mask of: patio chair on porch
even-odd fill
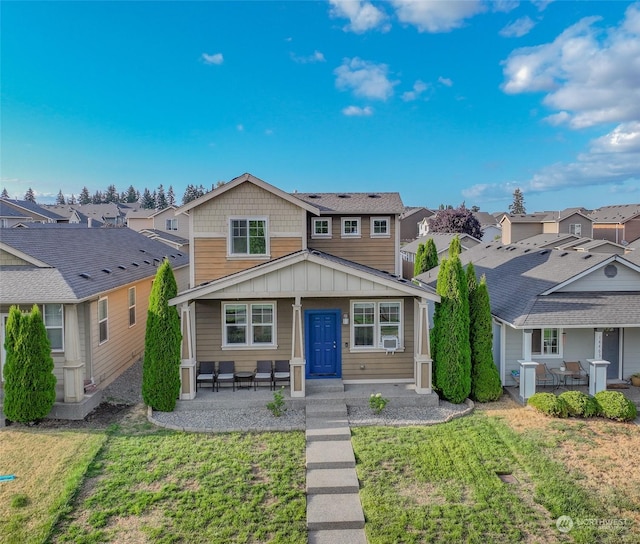
[[[198,372],[196,376],[196,392],[199,383],[211,383],[212,392],[213,392],[215,385],[216,380],[215,363],[214,361],[201,361],[199,364]]]
[[[254,390],[256,390],[258,382],[268,382],[271,390],[273,390],[274,386],[273,381],[273,361],[269,360],[258,360],[254,374],[253,380],[254,384]]]
[[[567,370],[573,373],[567,377],[574,385],[589,385],[589,375],[582,367],[580,361],[565,361],[564,364]]]
[[[235,361],[220,361],[218,367],[217,380],[216,378],[217,388],[218,392],[220,383],[231,383],[232,385],[233,391],[235,391]]]
[[[554,377],[549,371],[545,363],[539,363],[536,367],[536,386],[555,385]]]
[[[274,366],[274,376],[273,380],[274,390],[276,386],[276,382],[281,381],[286,381],[290,383],[290,365],[289,360],[276,360]]]

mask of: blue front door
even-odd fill
[[[307,377],[311,378],[318,377],[341,377],[341,371],[340,346],[341,342],[340,331],[340,310],[307,310],[305,314]]]

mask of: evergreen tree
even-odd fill
[[[167,202],[168,206],[175,206],[175,194],[172,185],[170,185],[167,194]]]
[[[428,219],[429,232],[440,233],[466,233],[478,239],[482,238],[482,232],[480,223],[470,210],[467,209],[463,203],[458,208],[444,209],[438,211],[434,217]]]
[[[516,188],[513,194],[513,202],[508,207],[511,214],[526,214],[526,210],[524,204],[524,198],[523,194],[520,189],[521,188]]]
[[[68,200],[68,204],[72,205],[76,205],[77,203],[77,201],[74,194],[72,193],[70,198]]]
[[[161,183],[155,194],[155,209],[160,210],[167,209],[168,205],[164,189]]]
[[[119,203],[119,195],[115,185],[112,184],[107,187],[106,193],[104,194],[103,201],[105,203]]]
[[[2,192],[0,196],[1,198],[5,198],[6,199],[10,198],[9,194],[6,188],[3,188]]]
[[[146,209],[154,209],[155,207],[155,201],[152,195],[149,190],[145,188],[140,202],[141,208]]]
[[[138,200],[139,195],[135,189],[132,185],[130,185],[126,192],[124,197],[123,202],[130,203],[136,203]]]
[[[5,345],[7,356],[5,367],[5,391],[4,410],[6,417],[12,421],[28,423],[44,418],[52,409],[56,397],[54,367],[50,344],[39,308],[34,305],[30,314],[22,314],[16,306],[12,307],[9,315]]]
[[[462,251],[461,243],[459,238],[460,237],[456,236],[451,240],[449,248],[449,256],[451,257],[455,255],[459,255]]]
[[[485,275],[478,286],[473,264],[469,263],[467,267],[467,283],[469,287],[470,329],[469,333],[471,352],[471,397],[478,402],[486,402],[498,400],[502,394],[502,386],[498,370],[493,359],[493,341],[492,320],[488,290]]]
[[[414,271],[413,275],[416,277],[426,271],[424,268],[425,260],[425,244],[419,243],[415,256],[414,265]]]
[[[91,199],[88,188],[84,186],[80,193],[78,201],[80,205],[84,205],[89,204],[91,203]]]
[[[434,362],[434,385],[444,398],[453,403],[461,403],[469,396],[471,388],[471,360],[469,336],[469,305],[467,280],[458,255],[455,254],[444,260],[440,267],[437,283],[437,292],[441,297],[441,302],[436,304],[432,334],[432,358]]]
[[[438,255],[436,246],[434,240],[431,238],[429,238],[426,243],[425,248],[425,257],[424,255],[425,263],[425,271],[430,270],[438,266]]]
[[[56,204],[59,205],[65,205],[66,203],[65,198],[61,190],[60,189],[56,199]]]
[[[98,190],[94,193],[94,194],[92,198],[92,203],[95,204],[100,204],[104,202],[104,196],[102,192]]]
[[[186,188],[182,200],[183,205],[194,200],[203,196],[207,192],[201,184],[198,188],[190,183]]]
[[[35,195],[34,192],[30,186],[25,194],[24,199],[26,201],[28,201],[34,203],[36,203]]]
[[[180,391],[180,384],[181,344],[182,338],[179,313],[176,308],[168,305],[168,301],[177,295],[177,284],[170,264],[166,259],[158,269],[150,294],[145,337],[145,348],[143,364],[143,382],[142,389],[143,399],[146,404],[154,409],[167,412],[173,411]]]

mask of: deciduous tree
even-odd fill
[[[482,236],[481,226],[479,222],[472,212],[466,208],[463,203],[457,208],[439,210],[436,215],[428,220],[429,228],[429,232],[444,233],[466,233],[480,240]]]

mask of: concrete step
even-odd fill
[[[307,528],[310,531],[325,530],[336,530],[363,529],[365,521],[358,493],[349,493],[347,494],[315,494],[307,496]]]
[[[345,420],[330,422],[324,419],[307,419],[306,426],[306,438],[307,442],[316,441],[335,441],[342,440],[351,441],[351,432],[347,421]]]
[[[308,401],[306,407],[306,416],[309,418],[317,418],[321,417],[330,418],[347,418],[347,408],[344,402],[332,403],[328,404],[322,403],[315,403],[311,401]]]
[[[312,394],[339,392],[344,392],[345,388],[342,379],[310,379],[305,382],[307,395],[311,393]]]
[[[315,494],[334,494],[359,493],[359,483],[354,469],[350,468],[343,469],[317,469],[307,470],[306,479],[306,489],[308,495]]]
[[[364,529],[345,529],[341,530],[326,530],[308,531],[308,544],[367,544],[366,535]]]
[[[306,466],[307,470],[318,469],[326,469],[355,468],[355,458],[350,441],[344,440],[339,440],[327,441],[312,441],[307,443],[306,450]]]

